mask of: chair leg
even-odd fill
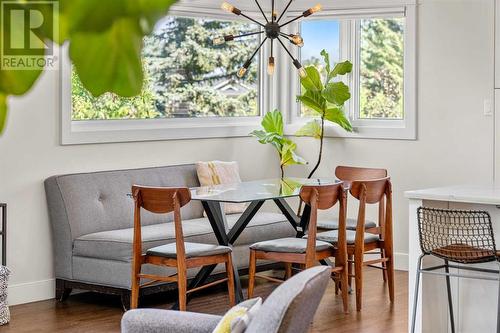
[[[395,279],[394,272],[394,258],[392,254],[393,253],[387,253],[386,251],[385,255],[388,260],[386,263],[386,268],[387,276],[389,291],[389,297],[391,302],[394,302],[395,296],[395,288],[394,284]]]
[[[355,255],[354,262],[355,287],[356,297],[356,307],[357,311],[361,311],[362,305],[362,300],[363,278],[363,253],[362,253]]]
[[[450,276],[446,275],[447,294],[448,298],[448,303],[450,319],[451,329],[451,333],[455,333],[455,323],[454,319],[453,306],[451,289]],[[445,260],[445,272],[449,275],[449,271],[448,260]]]
[[[185,269],[178,269],[178,286],[179,306],[179,310],[182,311],[186,311],[187,305],[187,273]]]
[[[340,283],[340,288],[341,288],[344,311],[346,313],[350,312],[349,311],[348,290],[349,290],[348,283],[348,273],[346,268],[345,265],[340,275],[340,278],[337,284]]]
[[[414,300],[413,304],[412,315],[412,319],[411,333],[415,333],[416,319],[417,307],[419,291],[420,278],[421,272],[420,273],[422,260],[424,256],[425,255],[421,255],[418,260],[415,284]]]
[[[141,272],[141,265],[136,263],[133,264],[132,281],[131,289],[130,304],[130,309],[135,309],[138,307],[139,295],[140,284],[140,280],[139,276]]]
[[[382,262],[382,268],[383,281],[386,282],[387,282],[387,267],[386,262]],[[385,251],[385,249],[381,249],[381,257],[383,260],[386,256]]]
[[[249,299],[253,297],[254,291],[255,278],[256,270],[256,255],[255,250],[251,249],[250,252],[249,267],[249,271],[248,292],[248,297]]]
[[[227,260],[225,263],[227,276],[228,280],[227,282],[230,306],[234,306],[235,304],[235,285],[233,267],[232,260],[232,256],[230,252],[227,256]]]
[[[288,280],[292,275],[292,264],[290,263],[285,263],[285,280]]]
[[[349,254],[348,257],[348,264],[347,262],[348,270],[348,285],[350,289],[352,287],[352,283],[353,267],[354,263],[353,265],[354,256],[351,254]]]

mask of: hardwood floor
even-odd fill
[[[360,313],[355,311],[355,294],[349,295],[351,312],[347,315],[343,314],[341,297],[335,295],[333,282],[331,282],[317,312],[310,332],[375,333],[407,332],[407,272],[396,272],[396,300],[392,307],[389,301],[387,286],[383,284],[380,270],[367,269],[365,276],[364,300],[363,309]],[[123,313],[119,297],[115,297],[90,293],[83,293],[71,297],[64,304],[51,300],[16,306],[11,307],[11,324],[0,328],[0,333],[20,332],[120,332],[120,320]],[[222,314],[229,308],[227,293],[220,287],[216,287],[197,294],[188,305],[188,311],[201,312],[215,314]],[[148,297],[140,303],[140,307],[169,308],[176,298],[176,294],[170,293]],[[276,284],[257,279],[255,295],[265,297],[271,293]],[[273,272],[281,275],[283,272]],[[246,278],[242,283],[246,285]]]

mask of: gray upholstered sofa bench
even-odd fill
[[[80,289],[121,295],[124,306],[128,305],[130,294],[131,264],[133,232],[133,200],[127,196],[133,184],[152,186],[179,186],[194,187],[199,186],[195,165],[172,166],[127,170],[111,171],[55,176],[46,180],[45,185],[49,214],[52,226],[55,257],[56,298],[63,300],[69,295],[72,289]],[[295,236],[295,232],[282,214],[262,212],[257,214],[234,245],[233,256],[237,266],[244,274],[248,265],[248,245],[260,241],[278,238]],[[182,209],[183,227],[186,241],[210,243],[217,243],[208,219],[204,218],[202,205],[198,202],[193,201]],[[175,241],[174,229],[169,217],[144,212],[142,234],[144,250]],[[143,288],[141,293],[146,294],[175,288],[175,284]],[[145,267],[145,272],[171,274],[173,269],[154,267]],[[240,214],[227,216],[229,228],[235,223]],[[193,277],[198,270],[188,272],[189,277]],[[215,269],[214,274],[222,270]]]

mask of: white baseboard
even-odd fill
[[[395,264],[395,268],[396,270],[407,271],[409,270],[409,257],[407,253],[396,253],[394,254],[395,258],[394,257]]]
[[[38,281],[9,285],[8,290],[8,301],[9,305],[13,305],[22,304],[40,301],[55,298],[55,279],[49,279]]]

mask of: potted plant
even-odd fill
[[[322,75],[316,66],[306,66],[307,77],[301,78],[302,94],[296,97],[305,108],[313,112],[314,117],[297,132],[295,136],[309,136],[319,140],[319,148],[317,161],[307,177],[311,179],[322,162],[325,128],[327,122],[336,124],[348,132],[352,132],[353,128],[344,112],[345,103],[351,98],[349,87],[338,79],[352,72],[353,64],[348,61],[338,63],[332,68],[330,61],[330,56],[326,50],[322,50],[321,55],[324,61],[324,67]]]

